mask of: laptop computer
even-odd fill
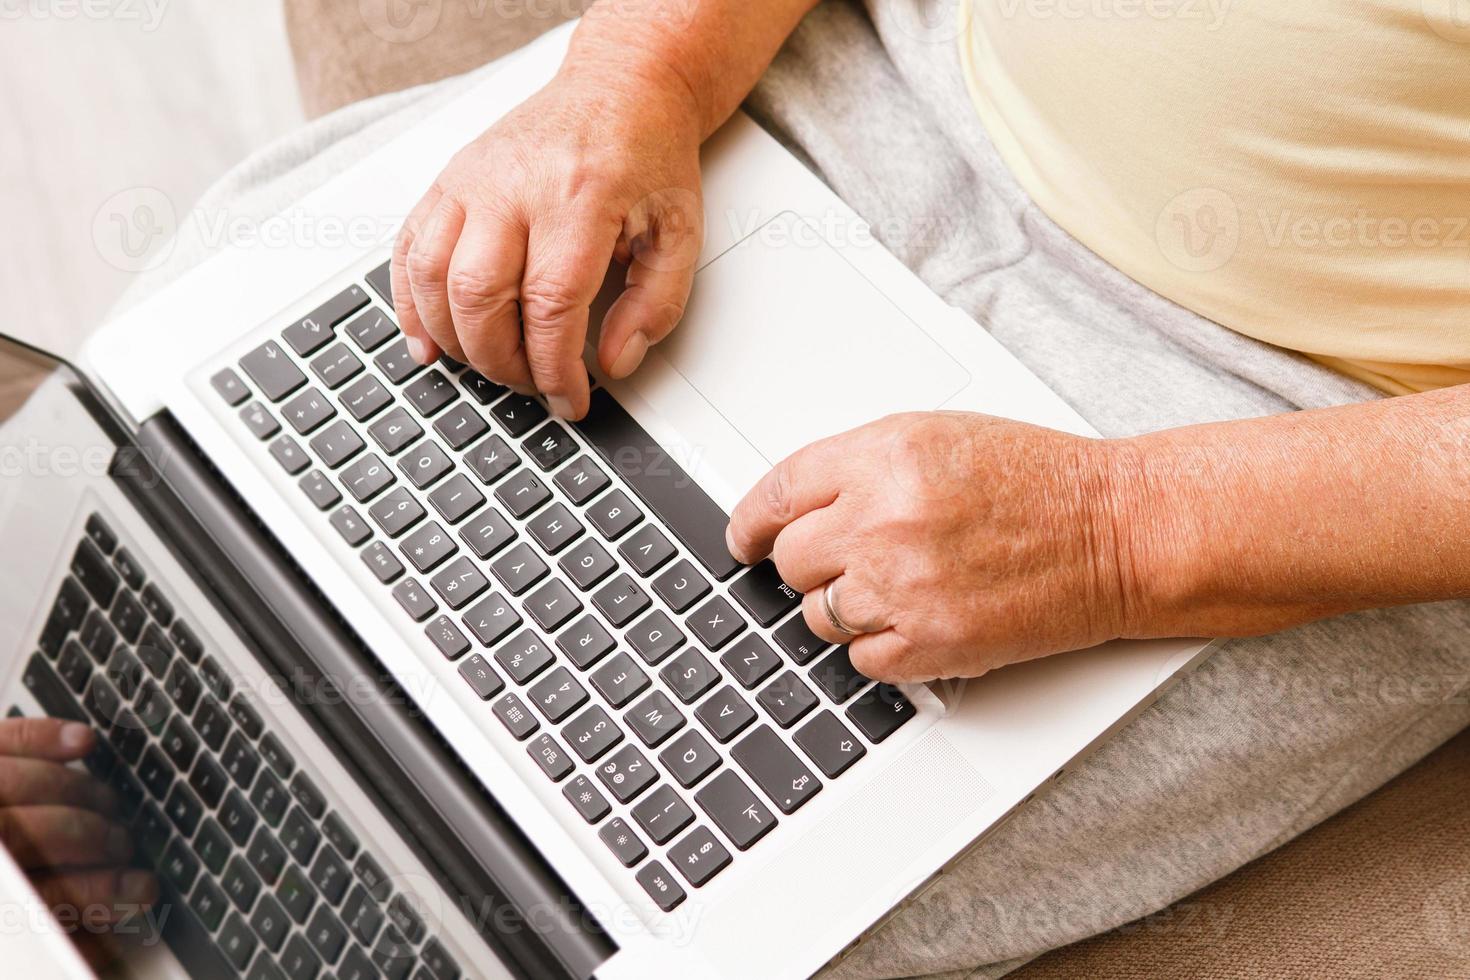
[[[129,952],[138,976],[801,976],[841,956],[1209,652],[1202,641],[1127,642],[1008,668],[974,682],[894,687],[870,682],[804,627],[796,596],[768,565],[740,568],[722,546],[727,511],[773,462],[811,440],[899,410],[983,411],[1086,434],[1088,425],[963,313],[944,304],[868,234],[860,218],[743,114],[704,147],[707,236],[685,322],[626,382],[597,377],[589,419],[569,424],[460,364],[414,365],[395,324],[385,243],[303,233],[231,246],[98,332],[73,368],[14,343],[0,351],[17,391],[0,425],[23,470],[0,487],[0,543],[27,566],[0,598],[4,708],[88,719],[107,736],[87,765],[117,789],[145,860],[165,888],[157,935]],[[494,74],[304,199],[279,220],[299,230],[365,217],[395,227],[451,154],[549,79],[565,51],[568,26],[503,60]]]

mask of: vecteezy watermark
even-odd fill
[[[1435,33],[1448,40],[1458,43],[1470,43],[1470,0],[1421,0],[1421,8],[1426,21]]]
[[[172,202],[163,191],[152,187],[135,187],[118,192],[104,202],[94,215],[92,229],[94,245],[104,260],[121,271],[137,273],[155,269],[168,259],[178,227],[177,215]]]
[[[161,23],[171,0],[0,0],[0,21],[39,20],[62,22],[89,21],[109,21],[137,23],[143,32],[152,33]]]
[[[370,32],[386,42],[397,44],[412,44],[428,36],[447,20],[476,22],[487,21],[508,22],[530,20],[552,25],[581,16],[589,20],[618,18],[687,26],[694,16],[698,0],[604,0],[594,3],[589,0],[358,0],[360,18]],[[450,14],[450,10],[463,10],[462,16]]]
[[[1241,227],[1240,211],[1231,197],[1219,189],[1206,187],[1187,190],[1177,195],[1166,204],[1156,220],[1155,237],[1158,247],[1167,260],[1180,269],[1198,273],[1215,271],[1227,264],[1235,255],[1240,243]]]
[[[1198,22],[1209,32],[1218,31],[1228,16],[1233,0],[992,0],[1000,17],[1007,19],[1027,18],[1040,21],[1057,20],[1078,21],[1085,20],[1130,22],[1144,20]]]
[[[86,934],[123,936],[140,946],[153,946],[161,940],[164,927],[172,911],[172,906],[164,901],[150,906],[128,903],[74,905],[69,903],[49,905],[38,900],[26,901],[0,902],[0,937],[41,934],[57,930],[66,935]]]
[[[1274,249],[1289,247],[1308,250],[1387,249],[1392,250],[1445,248],[1470,250],[1470,217],[1462,215],[1423,215],[1409,216],[1379,215],[1362,208],[1347,214],[1300,213],[1290,209],[1275,211],[1259,208],[1257,215],[1265,246]]]

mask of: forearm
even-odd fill
[[[818,0],[599,0],[586,14],[574,34],[563,72],[591,72],[678,91],[679,96],[687,95],[699,119],[701,138],[707,138],[732,114],[759,79],[788,35]]]
[[[1120,443],[1122,501],[1117,517],[1130,635],[1244,635],[1264,633],[1335,614],[1366,608],[1470,597],[1470,386],[1342,408],[1166,431]]]

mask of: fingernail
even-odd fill
[[[124,827],[114,825],[109,829],[106,841],[106,851],[119,860],[125,860],[131,856],[133,848],[132,838]]]
[[[68,722],[61,727],[59,738],[61,746],[67,751],[80,751],[88,749],[92,745],[93,735],[91,728],[85,724],[78,722]]]
[[[645,356],[649,346],[647,336],[640,332],[635,332],[629,339],[611,366],[609,373],[614,379],[622,379],[634,372],[641,363]]]
[[[725,533],[726,546],[731,556],[744,562],[734,541],[731,527],[727,525]]]
[[[417,336],[406,335],[406,344],[410,355],[416,363],[422,366],[427,366],[432,358],[428,343]]]
[[[139,905],[152,903],[156,896],[156,880],[150,872],[139,870],[126,871],[120,875],[118,887],[118,900],[126,904],[135,904]]]
[[[547,399],[551,412],[556,416],[563,419],[570,419],[573,414],[573,409],[572,404],[568,399],[563,396],[555,395],[548,395]]]

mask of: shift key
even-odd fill
[[[783,813],[792,814],[821,790],[822,784],[768,725],[761,725],[733,747],[732,756]]]

